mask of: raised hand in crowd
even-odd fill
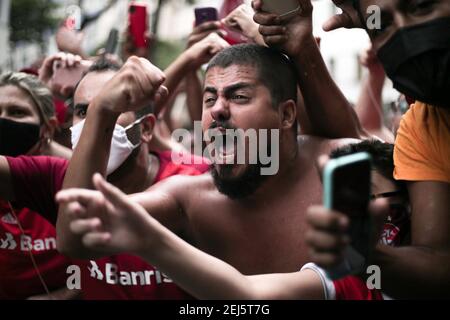
[[[80,56],[71,54],[71,53],[59,52],[46,58],[39,70],[39,78],[52,92],[56,97],[67,98],[73,94],[76,84],[81,78],[84,71],[93,63],[89,60],[85,60]],[[65,75],[57,75],[58,71],[56,70],[64,70]]]
[[[263,0],[253,0],[253,7],[256,12],[254,19],[260,26],[259,31],[263,37],[266,44],[271,47],[279,49],[289,56],[292,57],[298,56],[306,45],[316,44],[316,43],[312,34],[312,15],[313,7],[310,0],[298,0],[300,9],[296,15],[287,19],[284,19],[275,14],[262,11],[263,4]]]
[[[187,105],[192,121],[201,120],[202,108],[202,97],[203,95],[201,81],[197,73],[198,69],[204,64],[209,62],[212,57],[225,48],[229,47],[229,44],[216,32],[212,31],[196,34],[199,30],[197,26],[194,30],[189,39],[200,39],[195,42],[190,42],[190,46],[180,56],[165,72],[169,75],[175,73],[170,70],[183,69],[184,71],[181,78],[185,78],[185,82],[187,97]],[[170,107],[166,107],[166,115],[169,115],[170,111]],[[205,37],[201,38],[199,34],[206,35]],[[181,66],[186,64],[187,68]],[[200,25],[202,26],[207,24],[207,23]],[[217,29],[209,29],[213,31]]]
[[[206,63],[210,61],[212,57],[224,49],[230,46],[227,42],[216,33],[211,33],[200,41],[194,44],[188,49],[185,52],[191,62],[191,69],[196,70],[201,66]]]
[[[331,31],[340,28],[363,28],[361,21],[356,10],[353,5],[353,0],[332,0],[335,5],[343,11],[341,13],[336,14],[327,20],[323,25],[323,29],[326,31]]]
[[[256,12],[254,16],[254,21],[260,25],[259,30],[268,46],[278,49],[289,56],[296,66],[300,86],[304,99],[306,113],[311,124],[312,132],[307,133],[330,138],[360,138],[368,135],[362,128],[359,122],[355,111],[332,78],[322,57],[316,40],[312,32],[312,19],[313,7],[310,0],[298,0],[300,9],[295,15],[288,18],[282,18],[275,14],[262,11],[263,5],[263,0],[253,0],[253,7]]]
[[[359,60],[361,65],[367,68],[368,72],[367,77],[363,81],[360,95],[356,104],[355,109],[362,126],[366,130],[371,134],[387,142],[392,143],[394,142],[394,134],[384,123],[382,94],[386,76],[384,69],[377,57],[373,48],[368,48],[361,53]]]
[[[379,76],[385,77],[385,72],[383,67],[381,63],[377,57],[376,54],[375,50],[371,47],[363,51],[359,57],[360,64],[368,69],[370,72]]]
[[[133,56],[129,58],[117,74],[103,87],[101,91],[94,99],[93,104],[103,107],[114,113],[118,114],[129,111],[137,111],[153,100],[156,102],[167,97],[168,93],[167,88],[161,85],[165,80],[165,76],[163,72],[152,64],[146,59]]]
[[[242,4],[234,10],[226,17],[221,21],[223,24],[233,30],[240,32],[244,36],[256,43],[263,45],[265,45],[264,41],[259,31],[259,25],[254,22],[253,18],[254,12],[251,7],[245,4]]]
[[[225,31],[221,29],[222,23],[219,21],[209,21],[211,22],[206,22],[194,27],[191,33],[188,38],[187,45],[188,48],[200,41],[212,33],[216,33],[222,37],[226,35]]]
[[[89,56],[83,51],[82,45],[84,38],[84,33],[73,29],[68,28],[66,25],[62,24],[58,29],[56,33],[56,43],[59,51],[66,52],[86,58]]]

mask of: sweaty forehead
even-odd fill
[[[205,87],[213,87],[219,89],[238,83],[242,83],[242,82],[255,84],[259,82],[259,78],[258,73],[256,67],[249,65],[231,65],[231,66],[224,68],[217,66],[211,68],[208,71],[205,78]]]
[[[115,71],[103,71],[99,72],[91,72],[86,75],[80,82],[74,94],[74,104],[83,103],[90,103],[95,96],[99,93],[104,86],[116,73]]]

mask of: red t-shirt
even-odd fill
[[[139,258],[131,255],[122,254],[91,261],[77,261],[81,274],[81,287],[84,299],[187,299],[192,298],[156,269]],[[37,212],[46,212],[45,218],[55,224],[58,209],[54,199],[55,194],[60,190],[68,165],[67,161],[49,157],[19,157],[17,158],[7,158],[10,165],[14,189],[16,194],[21,193],[17,197],[17,203],[30,208],[38,208]],[[171,152],[155,153],[160,161],[160,167],[155,183],[172,175],[198,175],[203,173],[188,165],[177,165],[171,162]],[[14,286],[20,286],[16,282]]]
[[[191,155],[192,159],[191,164],[181,164],[179,165],[172,162],[172,151],[165,151],[158,153],[153,153],[159,158],[160,164],[160,168],[158,173],[155,179],[155,183],[174,175],[197,175],[205,173],[209,170],[209,164],[207,160],[201,157]]]
[[[83,293],[85,299],[127,299],[138,300],[143,299],[147,300],[154,299],[193,299],[158,270],[141,259],[135,256],[123,254],[113,256],[86,262],[82,275]],[[198,175],[204,173],[192,166],[184,164],[180,165],[174,164],[171,159],[171,152],[168,151],[154,154],[159,157],[160,164],[160,168],[155,179],[155,183],[174,175]]]
[[[369,289],[367,285],[362,278],[355,276],[348,276],[344,278],[333,282],[334,283],[336,294],[336,300],[384,300],[380,290],[374,289]]]
[[[34,295],[45,294],[44,286],[38,277],[38,271],[49,290],[52,291],[66,287],[66,268],[73,263],[56,251],[56,234],[54,226],[46,220],[56,222],[55,206],[50,204],[49,194],[61,188],[62,181],[55,186],[53,176],[58,176],[58,172],[66,169],[67,162],[56,159],[50,160],[43,158],[29,158],[27,162],[20,159],[9,161],[11,172],[15,172],[13,182],[18,205],[13,205],[14,213],[6,201],[0,200],[0,299],[25,299]],[[36,263],[37,271],[34,266],[30,253],[30,249]],[[31,201],[27,201],[26,193],[32,196]],[[17,182],[24,185],[17,189]],[[23,229],[23,234],[20,229],[20,225]],[[32,205],[35,202],[37,206]],[[32,208],[33,210],[24,207]]]
[[[165,162],[169,162],[173,165],[174,164],[181,164],[185,168],[193,168],[203,173],[209,171],[211,165],[211,161],[206,158],[192,154],[188,152],[184,151],[166,151],[159,154],[160,159]],[[174,162],[171,160],[174,159]],[[174,158],[171,157],[174,156]]]

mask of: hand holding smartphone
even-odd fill
[[[218,19],[218,12],[216,8],[212,7],[205,7],[201,8],[196,8],[195,11],[195,26],[197,26],[203,23],[213,21],[217,21]]]
[[[370,218],[368,212],[371,190],[371,158],[368,153],[363,152],[330,160],[327,164],[323,173],[324,195],[324,206],[328,209],[338,211],[348,215],[350,219],[350,227],[349,234],[351,243],[345,252],[344,260],[342,264],[331,270],[326,270],[332,280],[338,279],[344,276],[362,271],[369,254],[370,244],[370,233],[371,229]]]
[[[72,67],[64,67],[60,61],[56,61],[53,65],[53,75],[51,79],[51,83],[52,91],[59,92],[62,96],[66,97],[72,95],[75,88],[78,83],[82,78],[92,64],[93,63],[89,61],[83,60],[80,63]]]
[[[202,8],[195,8],[195,27],[205,22],[218,21],[219,16],[217,8],[212,7],[206,7]],[[237,32],[225,26],[220,28],[226,32],[226,36],[223,38],[231,45],[243,43],[245,43],[249,40],[239,32]]]

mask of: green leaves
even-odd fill
[[[54,10],[59,6],[51,0],[16,0],[11,1],[10,24],[11,30],[10,37],[10,41],[14,43],[21,41],[39,42],[42,45],[44,33],[48,30],[56,27],[58,20],[53,14]]]

